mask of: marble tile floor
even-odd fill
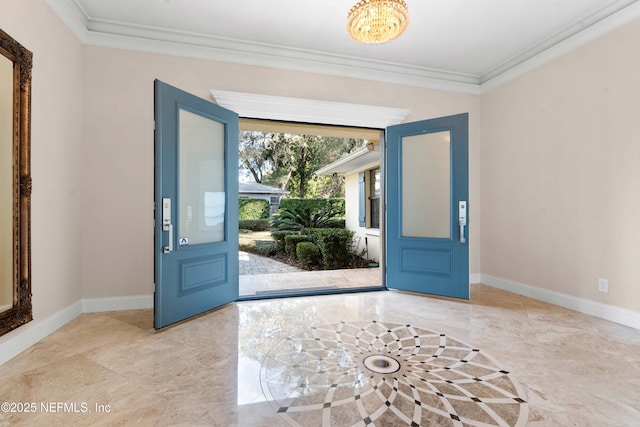
[[[426,330],[450,337],[454,347],[469,348],[484,354],[514,382],[513,393],[523,395],[522,403],[513,406],[515,411],[526,409],[527,426],[638,426],[640,419],[640,331],[485,286],[473,284],[470,302],[388,291],[237,302],[157,332],[152,329],[152,310],[136,310],[82,315],[0,367],[0,402],[14,402],[15,412],[0,410],[0,426],[80,426],[84,425],[143,426],[286,426],[301,422],[282,412],[278,395],[283,390],[273,386],[280,374],[282,385],[297,384],[302,362],[287,368],[286,355],[303,354],[295,340],[319,330],[331,331],[341,328],[352,339],[363,329],[382,323],[398,337],[407,324],[420,329],[415,336],[428,337]],[[309,427],[324,425],[400,426],[413,424],[393,415],[400,405],[377,405],[372,414],[365,404],[356,407],[345,405],[335,408],[330,397]],[[500,425],[498,421],[478,424],[473,414],[461,406],[449,408],[459,418],[423,417],[418,425]],[[370,336],[372,345],[397,345],[383,339],[385,329]],[[298,385],[295,393],[288,392],[290,397],[304,399]],[[389,367],[384,361],[372,360],[370,366]],[[345,395],[355,398],[347,389],[339,389]],[[504,425],[519,425],[515,418]],[[341,408],[351,408],[349,412],[340,412]],[[307,371],[319,372],[315,366]]]

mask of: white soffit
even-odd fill
[[[285,133],[299,135],[316,135],[328,137],[363,139],[370,141],[380,141],[382,133],[380,129],[374,129],[358,127],[327,125],[303,123],[299,122],[289,122],[247,118],[241,118],[239,125],[241,131],[255,131],[269,133]]]
[[[241,117],[308,123],[313,123],[383,129],[391,125],[402,123],[411,111],[406,109],[333,102],[317,100],[285,97],[216,90],[211,90],[211,94],[218,105],[235,112]]]
[[[345,175],[358,172],[364,170],[380,165],[381,153],[372,148],[372,143],[334,162],[314,172],[318,175],[324,175],[329,176],[334,174],[341,175]]]

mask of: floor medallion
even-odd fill
[[[480,350],[440,333],[411,325],[374,321],[370,322],[346,322],[309,328],[306,332],[282,339],[265,357],[261,367],[260,379],[264,394],[276,411],[293,426],[451,426],[525,426],[528,416],[528,406],[521,388],[508,372],[500,367],[494,359]]]

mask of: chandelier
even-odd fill
[[[360,0],[357,4],[352,7],[348,15],[347,22],[347,30],[351,38],[361,43],[372,44],[378,44],[388,42],[395,39],[404,33],[409,23],[408,9],[404,0]]]

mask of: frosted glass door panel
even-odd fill
[[[417,135],[403,138],[401,143],[402,181],[402,236],[409,237],[450,238],[451,228],[451,166],[450,131],[439,132]]]
[[[179,112],[179,183],[180,187],[178,244],[182,246],[209,243],[225,241],[225,157],[224,146],[225,128],[224,124],[182,109]]]

